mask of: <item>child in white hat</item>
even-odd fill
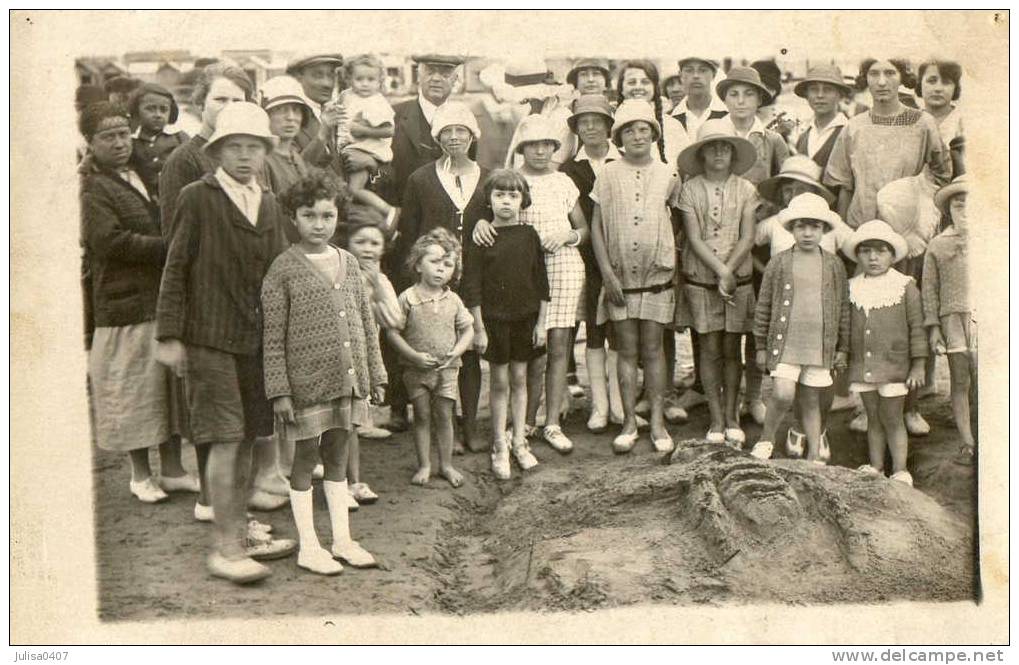
[[[848,282],[851,307],[850,360],[849,370],[850,390],[860,394],[868,416],[868,439],[870,463],[858,469],[868,473],[883,473],[886,446],[890,450],[893,465],[891,478],[913,486],[912,476],[906,469],[908,438],[903,416],[905,398],[909,390],[924,386],[925,362],[928,352],[920,292],[912,278],[891,267],[908,254],[908,243],[884,221],[872,220],[860,225],[843,246],[843,253],[858,262],[860,273]]]
[[[251,285],[260,283],[273,259],[288,247],[284,229],[286,217],[275,197],[255,182],[267,154],[276,144],[266,112],[251,102],[236,102],[225,107],[218,115],[215,131],[204,148],[220,167],[183,189],[177,202],[174,229],[162,277],[157,308],[157,358],[185,380],[191,437],[209,480],[216,537],[215,548],[207,560],[211,574],[242,584],[267,577],[271,571],[256,561],[290,555],[297,545],[291,540],[254,540],[245,528],[252,448],[255,438],[273,435],[273,413],[264,389],[259,290]]]
[[[644,362],[646,392],[650,406],[650,427],[653,446],[657,452],[670,452],[675,446],[664,424],[664,395],[667,381],[663,345],[664,328],[674,320],[675,297],[673,285],[676,263],[671,211],[681,185],[673,169],[656,158],[657,146],[662,130],[649,103],[638,99],[622,101],[617,110],[613,127],[613,141],[623,151],[623,159],[606,164],[598,176],[590,196],[595,205],[592,214],[594,251],[604,282],[596,319],[600,323],[611,321],[618,346],[619,374],[624,414],[623,431],[612,441],[615,453],[629,453],[639,437],[636,415],[636,378],[638,357]]]
[[[822,433],[833,395],[831,370],[845,370],[849,346],[849,310],[846,273],[841,261],[835,254],[822,250],[821,239],[842,223],[838,215],[829,209],[827,201],[817,194],[805,193],[794,198],[779,216],[782,225],[794,237],[794,245],[772,257],[765,271],[755,316],[756,361],[762,372],[769,371],[773,381],[773,391],[768,404],[761,437],[751,454],[763,460],[771,457],[776,430],[795,398],[808,444],[807,459],[823,465],[831,456]],[[801,451],[788,451],[797,457]]]
[[[968,227],[966,213],[968,182],[963,174],[935,194],[934,201],[952,224],[929,243],[924,262],[922,288],[925,317],[931,350],[938,355],[947,355],[950,370],[952,411],[961,440],[958,462],[971,465],[975,449],[975,440],[971,424],[970,397],[971,386],[975,384],[977,373],[976,324],[973,318],[969,295],[968,250]]]

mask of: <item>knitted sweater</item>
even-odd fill
[[[344,396],[368,397],[371,387],[387,384],[387,376],[382,362],[377,329],[369,300],[364,289],[357,260],[346,251],[336,248],[329,250],[340,252],[340,270],[334,284],[312,264],[299,247],[293,246],[275,259],[264,279],[261,296],[264,315],[263,356],[266,392],[268,399],[289,395],[297,408],[326,403]]]
[[[926,326],[938,325],[941,317],[949,314],[970,312],[967,258],[966,244],[952,226],[930,241],[924,259],[922,286],[923,306]]]
[[[904,382],[908,376],[912,359],[928,357],[928,346],[924,327],[920,292],[913,280],[892,269],[879,278],[869,278],[863,274],[850,279],[850,301],[851,307],[850,338],[851,342],[849,372],[849,381],[872,383]],[[871,285],[867,281],[882,280]]]

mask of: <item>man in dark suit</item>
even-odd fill
[[[417,169],[440,158],[443,152],[431,135],[431,121],[437,108],[447,101],[457,81],[459,68],[465,62],[463,57],[428,54],[413,56],[418,75],[418,97],[394,106],[394,135],[392,143],[393,157],[390,180],[378,192],[393,206],[401,206],[405,187],[409,177]],[[395,431],[407,430],[406,411],[408,400],[402,381],[390,381],[388,396],[392,414],[386,428]],[[400,376],[397,354],[385,344],[383,350],[386,365],[392,376]],[[402,256],[390,255],[384,265],[391,279],[403,260]]]
[[[336,69],[342,66],[343,60],[341,54],[315,54],[302,57],[288,64],[286,73],[299,81],[313,111],[313,117],[304,126],[294,139],[305,162],[321,168],[331,166],[342,176],[342,164],[335,154],[333,146],[335,141],[336,126],[341,119],[342,111],[338,104],[331,103],[336,80]]]

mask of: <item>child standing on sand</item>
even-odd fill
[[[849,283],[851,310],[851,349],[849,370],[850,390],[860,394],[868,416],[868,439],[870,464],[861,466],[860,471],[877,474],[883,472],[886,446],[890,449],[893,465],[891,478],[912,486],[914,480],[906,468],[908,439],[903,416],[905,398],[909,391],[925,384],[925,360],[928,354],[920,292],[912,278],[890,267],[908,254],[908,243],[885,222],[874,219],[859,226],[843,247],[844,254],[856,260],[862,270]]]
[[[849,346],[849,309],[845,269],[837,256],[821,249],[821,238],[841,225],[841,221],[820,195],[806,192],[794,198],[779,216],[782,225],[794,238],[794,245],[772,257],[765,271],[755,316],[756,362],[762,372],[769,371],[773,380],[773,391],[768,404],[762,434],[751,454],[760,459],[770,459],[776,430],[794,399],[798,402],[800,416],[808,443],[807,459],[823,465],[831,456],[821,435],[834,393],[826,389],[833,385],[831,369],[845,370]]]
[[[476,345],[490,364],[492,426],[493,430],[492,469],[498,479],[510,478],[510,441],[513,455],[522,470],[529,470],[539,463],[530,451],[526,436],[527,376],[528,363],[543,352],[546,335],[545,316],[550,298],[544,255],[540,238],[534,228],[519,221],[519,212],[530,205],[529,187],[526,179],[517,172],[507,169],[494,171],[484,184],[493,226],[498,232],[493,245],[487,246],[470,241],[467,247],[463,285],[464,300],[474,316]],[[512,430],[506,431],[507,408],[511,408]]]
[[[462,355],[470,346],[474,337],[472,317],[460,298],[447,286],[459,277],[461,269],[461,245],[448,230],[438,227],[414,242],[407,260],[407,267],[418,276],[418,281],[397,298],[404,317],[404,326],[387,330],[387,338],[402,358],[404,369],[403,379],[414,410],[414,436],[419,468],[411,480],[412,484],[426,485],[431,475],[430,449],[433,423],[438,445],[440,474],[454,487],[462,486],[464,476],[452,466],[453,436],[453,412],[458,392],[458,375]]]
[[[350,498],[346,474],[348,443],[357,424],[364,422],[369,396],[381,401],[387,377],[383,366],[373,314],[362,285],[357,260],[347,252],[329,244],[337,223],[341,185],[325,171],[316,171],[296,182],[282,197],[300,240],[276,258],[263,281],[265,390],[272,402],[278,436],[296,441],[290,481],[290,500],[299,536],[298,566],[319,574],[332,575],[343,571],[335,557],[357,568],[375,566],[375,559],[350,537],[348,510]],[[332,552],[320,547],[313,520],[312,474],[321,456],[324,467],[323,487],[333,532]]]

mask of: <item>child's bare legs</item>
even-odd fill
[[[746,335],[745,356],[747,360],[745,367],[745,379],[746,383],[745,398],[748,408],[753,402],[761,400],[761,389],[763,377],[762,373],[759,369],[754,361],[756,354],[756,338],[751,334]]]
[[[209,446],[208,472],[211,500],[215,516],[214,527],[216,547],[221,556],[233,560],[245,558],[245,542],[247,529],[246,510],[248,482],[250,478],[253,442],[249,441],[216,443]]]
[[[617,355],[618,361],[618,376],[623,405],[624,418],[621,435],[637,433],[637,429],[635,408],[637,400],[637,365],[638,361],[640,334],[637,320],[629,320],[613,321],[613,325],[619,347]]]
[[[431,409],[431,395],[426,391],[411,400],[413,407],[413,433],[418,463],[418,469],[412,478],[411,483],[417,485],[423,485],[427,483],[430,477]]]
[[[568,328],[554,328],[548,330],[545,379],[546,411],[546,426],[553,425],[559,425],[559,416],[562,409],[563,398],[566,388],[567,374],[570,352],[570,341],[572,329]]]
[[[290,479],[290,489],[303,492],[311,488],[313,471],[320,459],[319,437],[295,441],[295,452]],[[323,434],[321,441],[325,442],[326,434]],[[326,463],[323,456],[323,463]]]
[[[210,452],[210,444],[195,444],[195,450],[200,489],[197,503],[203,506],[207,506],[211,505],[211,493],[209,485],[208,468],[208,463]]]
[[[823,389],[815,388],[800,384],[797,398],[800,403],[802,421],[807,441],[807,460],[813,461],[820,458],[820,440],[822,431],[820,397],[820,393]]]
[[[286,491],[286,484],[279,470],[279,447],[275,436],[259,437],[255,439],[253,451],[255,458],[255,473],[254,484],[260,489],[271,493],[283,495]]]
[[[903,416],[905,397],[879,397],[879,416],[886,436],[892,459],[892,474],[906,470],[908,447],[908,436],[905,426]]]
[[[284,477],[289,477],[295,453],[295,442],[285,437],[277,437],[278,451],[279,457],[278,464],[280,472]]]
[[[663,325],[650,320],[641,320],[639,324],[640,328],[640,353],[643,361],[645,393],[650,405],[650,428],[652,440],[657,440],[670,438],[664,422],[664,396],[666,388],[666,360],[663,348]]]
[[[871,467],[883,473],[886,447],[886,437],[881,417],[879,411],[879,404],[881,399],[876,391],[860,392],[860,394],[868,419],[868,428],[867,432],[869,461]]]
[[[709,407],[711,422],[709,431],[713,432],[722,433],[726,426],[725,414],[722,404],[722,355],[723,337],[726,333],[720,331],[699,334],[699,353],[700,373]]]
[[[724,399],[724,416],[726,428],[740,428],[738,408],[738,394],[740,381],[743,370],[741,355],[741,348],[742,334],[724,333],[723,341],[724,389],[723,395]]]
[[[948,353],[948,359],[950,374],[952,411],[960,437],[962,445],[971,449],[976,445],[972,431],[970,405],[971,373],[973,369],[968,353]]]
[[[505,436],[510,395],[509,376],[509,364],[490,363],[490,405],[493,436],[493,446]]]
[[[389,214],[391,206],[383,199],[373,192],[365,188],[368,182],[370,175],[368,170],[359,170],[348,174],[348,186],[351,192],[352,198],[359,203],[374,208],[384,216]]]
[[[439,462],[439,474],[443,477],[454,487],[460,487],[463,482],[463,475],[453,467],[453,414],[455,401],[445,397],[436,396],[432,401],[431,408],[431,413],[438,450]]]
[[[476,351],[467,351],[461,357],[462,363],[458,376],[460,402],[463,416],[462,425],[463,444],[473,451],[480,450],[484,447],[477,442],[477,414],[480,398],[482,379],[480,356]]]
[[[798,388],[798,383],[787,378],[772,376],[772,392],[767,405],[765,421],[763,425],[760,440],[774,443],[777,430],[791,405],[797,402]]]
[[[526,425],[533,427],[536,423],[537,413],[541,404],[544,387],[546,363],[546,354],[542,354],[528,362],[527,369]]]
[[[172,435],[167,441],[159,445],[160,467],[160,472],[163,477],[180,477],[187,474],[182,464],[181,439],[179,435]]]
[[[513,433],[513,442],[519,444],[525,443],[526,435],[526,411],[528,395],[528,363],[524,362],[511,361],[509,365],[510,397],[510,411]]]
[[[320,446],[320,457],[318,450],[308,471],[308,481],[310,487],[311,473],[320,458],[324,468],[324,480],[335,482],[342,482],[347,480],[347,471],[349,467],[350,453],[353,443],[357,438],[356,432],[352,430],[333,429],[322,434]]]
[[[350,484],[356,484],[360,482],[359,465],[359,438],[355,429],[351,429],[347,438],[348,444],[348,449],[346,467],[346,475],[349,479]],[[325,459],[322,463],[325,464]]]

